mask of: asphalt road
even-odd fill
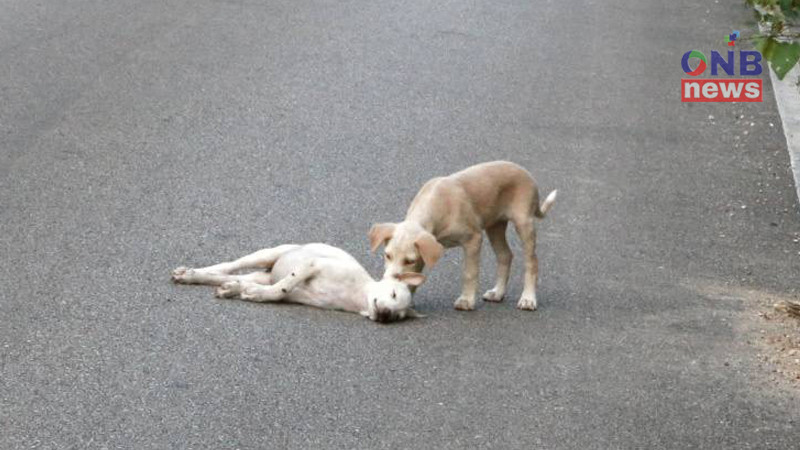
[[[755,304],[746,296],[708,294],[715,291],[796,293],[800,246],[791,240],[800,227],[788,157],[768,77],[762,104],[683,104],[679,101],[680,57],[688,49],[720,49],[731,29],[751,29],[751,16],[738,1],[322,1],[290,0],[58,1],[5,0],[0,6],[0,448],[439,448],[797,448],[800,428],[799,398],[768,383],[746,330]],[[377,275],[382,260],[369,252],[366,231],[376,221],[399,220],[417,189],[429,178],[493,159],[509,159],[528,167],[544,190],[559,189],[558,202],[540,229],[540,310],[531,314],[513,308],[522,288],[521,258],[516,257],[509,300],[466,313],[451,309],[459,290],[461,254],[453,249],[434,270],[416,300],[426,319],[386,326],[353,315],[299,307],[214,300],[208,288],[173,286],[167,272],[178,264],[205,265],[278,243],[323,241],[347,249]],[[490,288],[495,263],[486,244],[480,286]]]

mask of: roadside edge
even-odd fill
[[[795,66],[784,78],[783,80],[779,80],[773,71],[767,67],[772,83],[776,101],[781,119],[791,163],[798,200],[800,200],[800,86],[794,83],[800,78],[800,66]]]

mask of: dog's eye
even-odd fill
[[[393,291],[391,297],[393,298],[391,299],[396,299],[396,293],[397,292]]]
[[[409,259],[405,259],[404,262],[405,265],[411,265],[416,263],[416,260]]]
[[[390,254],[386,253],[385,256],[386,259],[390,261],[391,261],[392,258]]]

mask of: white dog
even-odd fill
[[[411,317],[425,317],[414,311],[410,288],[417,287],[425,281],[424,275],[417,273],[407,273],[398,277],[374,281],[367,271],[348,253],[338,248],[323,244],[316,243],[303,245],[284,245],[259,251],[232,262],[226,262],[203,268],[192,269],[181,267],[172,271],[172,279],[175,283],[217,285],[216,296],[222,298],[232,298],[238,296],[242,299],[257,302],[274,302],[283,301],[304,304],[322,308],[356,312],[377,322],[389,322]],[[233,274],[241,269],[261,269],[248,274]]]

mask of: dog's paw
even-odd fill
[[[241,299],[245,300],[254,301],[258,301],[260,298],[260,288],[255,286],[248,286],[246,287],[240,287],[240,291],[239,295]]]
[[[234,298],[242,292],[242,284],[238,281],[230,281],[224,283],[215,290],[215,297],[222,299],[227,299]]]
[[[525,310],[534,311],[537,309],[537,302],[535,297],[528,297],[524,296],[517,302],[517,308],[521,310]]]
[[[192,274],[193,270],[182,266],[175,269],[171,272],[171,280],[176,283],[187,283]]]
[[[483,300],[489,302],[499,302],[503,301],[504,297],[504,293],[503,295],[499,295],[496,290],[497,289],[493,289],[486,291],[483,295]]]
[[[454,304],[454,308],[457,310],[466,311],[475,310],[475,304],[474,300],[463,296],[458,298]]]
[[[255,293],[251,290],[253,289],[243,289],[240,293],[240,298],[243,300],[251,300],[255,299]]]

